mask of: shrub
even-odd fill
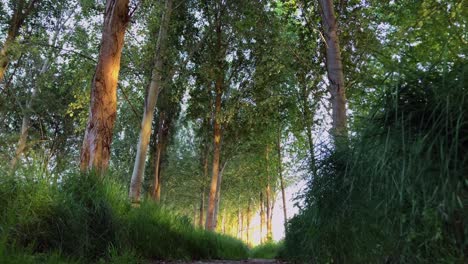
[[[468,171],[468,106],[465,88],[454,85],[449,92],[436,93],[434,87],[439,83],[435,82],[431,85],[421,87],[411,83],[394,94],[390,94],[376,108],[375,114],[370,116],[366,124],[351,141],[348,148],[332,153],[320,163],[319,176],[310,182],[308,191],[304,196],[305,208],[288,223],[284,254],[289,258],[303,261],[321,263],[335,262],[344,263],[415,263],[419,262],[446,263],[463,262],[467,249],[467,221],[465,208],[467,193],[466,175]]]

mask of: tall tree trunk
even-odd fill
[[[278,170],[280,181],[280,186],[282,194],[283,209],[284,219],[284,224],[286,228],[287,220],[287,211],[286,204],[285,187],[283,175],[282,170],[282,164],[281,145],[281,127],[278,132],[277,146],[278,156]]]
[[[310,171],[315,178],[317,174],[316,167],[316,162],[314,150],[314,145],[312,132],[312,128],[314,121],[314,110],[311,110],[311,106],[309,104],[309,99],[308,99],[310,91],[307,87],[307,83],[305,74],[301,74],[301,90],[302,94],[301,94],[303,113],[303,122],[306,132],[308,143],[308,150],[310,158]]]
[[[27,138],[29,133],[31,112],[32,112],[32,106],[33,102],[37,95],[38,91],[37,81],[35,80],[33,84],[31,96],[25,106],[23,115],[19,141],[18,142],[14,157],[11,161],[11,172],[14,173],[17,163],[24,151],[26,147]],[[54,32],[52,38],[52,45],[55,46],[57,42],[58,37],[62,29],[64,24],[69,20],[67,19],[62,23],[60,22],[61,17],[55,26]],[[43,62],[39,72],[38,76],[45,74],[49,67],[52,55],[52,52],[49,52]]]
[[[225,234],[226,230],[226,208],[223,209],[222,222],[222,233]]]
[[[271,203],[271,195],[270,178],[269,159],[269,155],[270,149],[267,145],[266,152],[267,180],[267,184],[265,192],[266,197],[265,201],[266,209],[266,215],[267,235],[267,239],[268,241],[272,239],[272,233],[271,216],[272,214],[270,205]]]
[[[163,111],[161,111],[159,115],[159,125],[157,135],[156,151],[154,159],[154,168],[153,189],[151,195],[152,199],[157,202],[161,201],[160,200],[160,175],[161,157],[164,143],[163,140],[164,139],[163,132],[165,124],[165,115]]]
[[[140,200],[142,180],[143,181],[147,151],[151,133],[151,127],[155,108],[160,90],[162,86],[162,81],[163,77],[162,74],[166,44],[170,18],[172,11],[172,0],[166,0],[165,7],[165,11],[162,17],[156,48],[154,61],[155,65],[152,73],[152,77],[145,103],[144,113],[142,118],[141,127],[134,166],[130,186],[129,198],[131,199],[132,203],[138,204]]]
[[[242,214],[239,206],[238,211],[238,235],[237,235],[239,239],[242,239]]]
[[[201,190],[200,199],[199,216],[199,222],[198,224],[199,228],[203,228],[204,207],[205,193],[205,187],[203,186]]]
[[[97,67],[93,78],[91,90],[91,100],[88,121],[81,151],[81,156],[80,167],[82,171],[95,170],[101,174],[108,169],[110,154],[110,150],[113,133],[113,129],[116,117],[117,86],[120,67],[121,54],[124,43],[124,36],[129,20],[129,0],[107,0],[105,10],[101,44]]]
[[[271,203],[271,194],[270,185],[268,182],[266,189],[265,193],[266,193],[265,201],[266,213],[266,240],[268,241],[272,239],[272,226],[271,222],[272,218],[271,216],[272,214],[270,205]]]
[[[248,205],[246,217],[246,229],[247,227],[246,234],[246,238],[247,244],[251,245],[250,240],[250,227],[251,211],[251,202],[249,199],[248,204]]]
[[[218,13],[216,30],[218,55],[217,62],[218,71],[216,79],[215,88],[216,95],[215,104],[214,127],[214,150],[213,154],[212,177],[209,196],[208,207],[206,221],[206,230],[215,230],[214,220],[214,216],[216,197],[216,193],[218,185],[219,175],[219,167],[221,151],[221,138],[222,134],[221,121],[221,103],[223,91],[223,79],[224,81],[223,63],[222,61],[224,57],[222,50],[222,32],[220,19],[220,15]]]
[[[203,161],[203,163],[204,177],[202,181],[202,185],[200,207],[200,212],[199,227],[202,228],[203,228],[203,219],[205,204],[205,180],[208,176],[208,165],[209,149],[210,148],[206,147],[205,155]]]
[[[227,164],[227,161],[225,161],[219,174],[219,179],[217,183],[216,196],[216,204],[213,218],[214,228],[215,230],[217,227],[217,222],[219,211],[220,202],[221,194],[221,188],[224,171]]]
[[[265,218],[264,201],[263,196],[263,192],[260,192],[260,243],[264,243],[264,239],[265,235],[264,232]]]
[[[22,27],[26,19],[33,10],[36,4],[40,0],[31,0],[27,4],[25,0],[17,0],[14,7],[13,14],[10,20],[6,39],[0,51],[0,82],[2,82],[7,68],[10,61],[9,54],[14,43],[19,33],[20,28]]]
[[[329,90],[331,95],[332,111],[333,131],[332,131],[337,147],[343,141],[347,141],[347,125],[346,102],[344,78],[339,39],[337,31],[337,23],[332,0],[320,0],[321,12],[325,38],[326,38],[326,63],[329,82]]]

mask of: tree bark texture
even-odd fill
[[[214,215],[216,200],[216,195],[218,186],[219,176],[219,170],[221,150],[221,138],[222,134],[221,119],[221,108],[223,89],[223,85],[224,75],[222,61],[224,58],[222,50],[222,32],[220,18],[220,14],[218,14],[217,21],[216,29],[217,41],[216,45],[218,50],[217,60],[217,64],[218,69],[215,86],[216,97],[215,102],[214,129],[214,149],[213,154],[212,177],[209,196],[208,205],[207,215],[206,220],[206,229],[214,231],[215,227],[214,220]]]
[[[329,91],[331,95],[333,129],[332,131],[335,141],[337,145],[340,141],[347,140],[347,125],[346,100],[344,78],[341,54],[337,27],[337,23],[332,0],[320,0],[322,22],[324,30],[324,34],[326,39],[326,61],[329,83]]]
[[[152,122],[155,108],[160,90],[162,86],[162,74],[166,44],[170,18],[172,11],[172,0],[166,0],[165,7],[165,11],[163,15],[158,37],[154,61],[155,65],[153,70],[147,98],[146,97],[144,112],[141,124],[141,128],[137,147],[137,151],[130,186],[129,197],[133,203],[139,203],[140,199],[142,181],[143,181],[146,158],[148,146],[150,139]]]
[[[117,87],[121,55],[124,43],[124,36],[129,20],[129,0],[107,0],[105,10],[101,44],[96,70],[92,81],[91,92],[91,100],[88,121],[81,151],[81,156],[80,167],[82,171],[96,170],[100,174],[107,170],[109,164],[111,143],[113,134],[113,129],[116,117]]]

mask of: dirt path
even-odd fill
[[[173,261],[169,262],[165,261],[155,262],[150,262],[153,264],[278,264],[282,263],[285,264],[285,262],[277,261],[278,260],[264,259],[249,259],[247,260],[236,261],[224,260],[219,260],[199,261],[187,261],[189,262],[183,261]]]

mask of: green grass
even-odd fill
[[[65,177],[56,185],[47,180],[31,175],[22,177],[3,177],[0,181],[0,239],[0,263],[133,263],[139,263],[144,260],[153,259],[240,259],[248,257],[248,249],[245,244],[235,238],[195,229],[187,218],[167,211],[150,201],[144,201],[139,208],[131,207],[127,197],[127,190],[123,185],[113,181],[109,175],[102,180],[95,175],[72,174]]]
[[[283,245],[283,242],[267,242],[269,243],[262,244],[255,247],[251,249],[250,254],[250,258],[265,259],[275,259],[279,257],[279,252]]]
[[[460,263],[466,262],[468,227],[466,212],[468,183],[466,177],[468,170],[468,95],[462,84],[455,84],[445,90],[432,87],[420,87],[414,84],[401,88],[397,94],[391,94],[376,107],[375,114],[367,118],[350,142],[349,147],[332,153],[320,163],[319,176],[310,182],[308,191],[304,196],[305,208],[288,223],[283,254],[290,259],[316,263]]]

